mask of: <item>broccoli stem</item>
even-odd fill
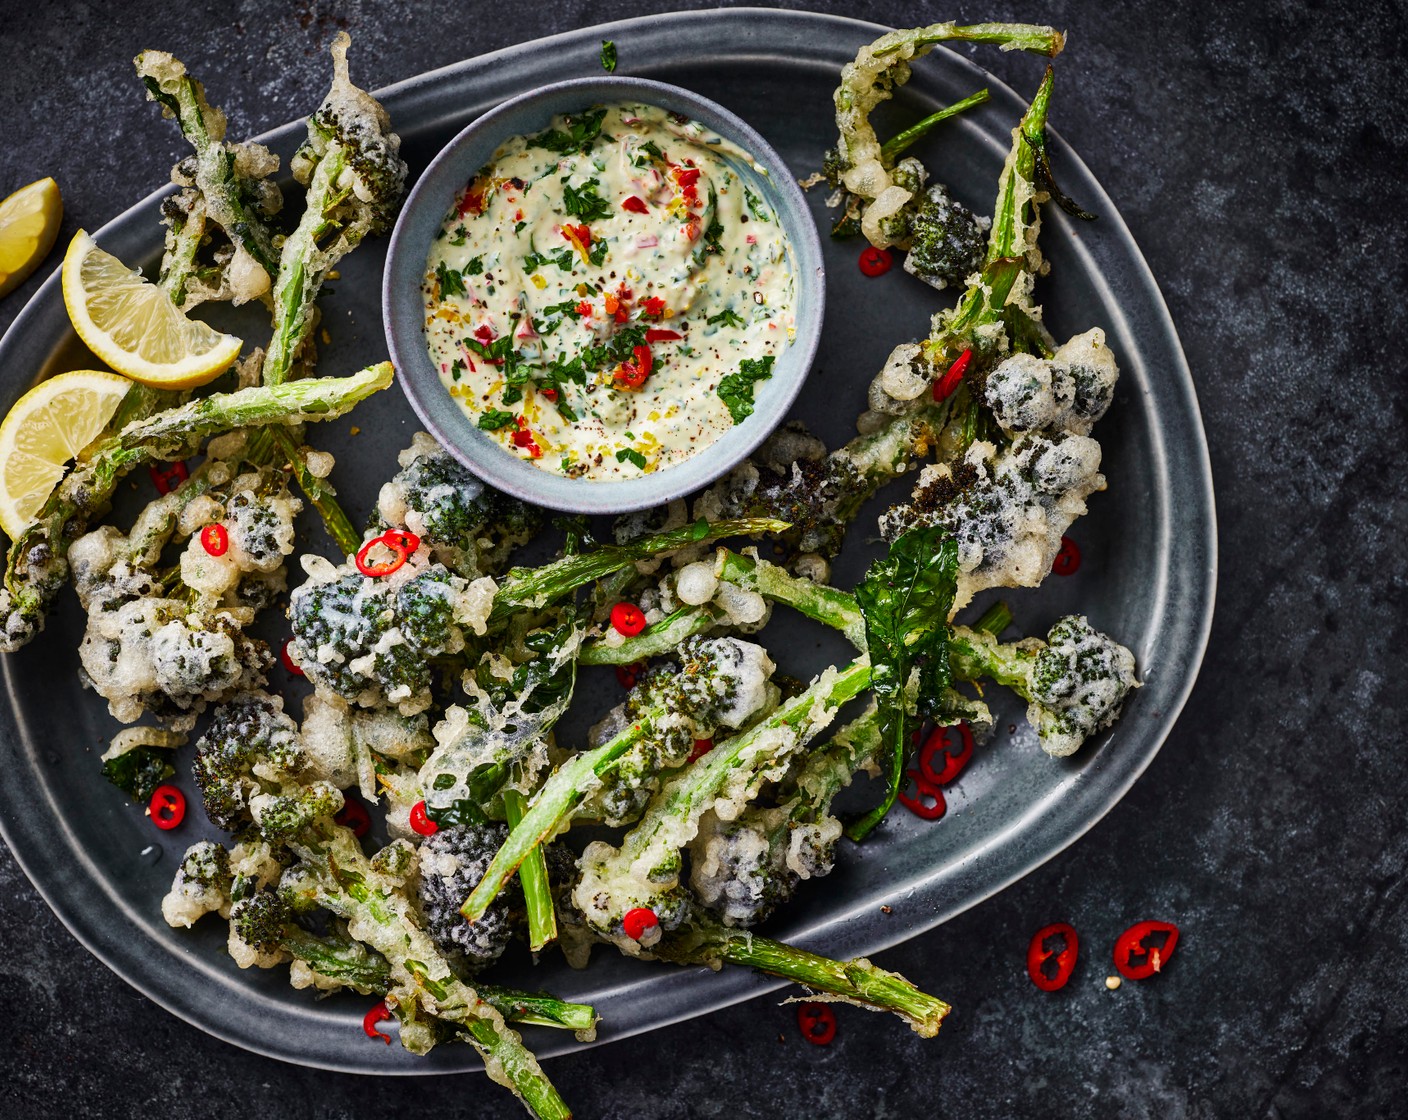
[[[286,924],[280,947],[307,964],[320,975],[339,981],[362,994],[385,994],[391,986],[391,967],[385,957],[351,938],[319,937],[290,922]],[[476,990],[481,998],[497,1009],[510,1022],[577,1031],[591,1030],[597,1022],[596,1012],[589,1005],[565,1002],[543,993],[532,993],[491,985],[477,985]]]
[[[969,286],[953,311],[944,317],[940,331],[920,345],[934,363],[953,360],[967,347],[987,354],[995,342],[982,343],[977,331],[980,326],[1007,320],[1009,313],[1030,321],[1031,316],[1020,306],[1008,308],[1008,299],[1018,279],[1033,267],[1040,215],[1036,197],[1036,151],[1026,137],[1043,135],[1048,115],[1054,79],[1054,70],[1048,66],[1041,85],[1016,129],[1000,181],[986,259],[978,283]]]
[[[273,292],[274,312],[273,332],[265,357],[263,375],[266,384],[278,385],[286,380],[312,329],[314,305],[327,272],[361,240],[335,241],[324,250],[319,250],[319,244],[341,229],[341,224],[324,216],[337,202],[337,180],[347,165],[347,151],[334,144],[317,164],[307,187],[306,208],[297,228],[289,236],[282,249],[277,283]]]
[[[920,120],[884,143],[881,149],[881,160],[886,167],[890,167],[902,153],[943,121],[991,100],[989,91],[985,88]]]
[[[1026,700],[1031,701],[1031,670],[1039,648],[1026,648],[1022,643],[1001,644],[988,630],[960,628],[954,628],[950,638],[950,669],[957,678],[972,680],[987,677],[1010,689]]]
[[[626,638],[617,645],[609,645],[599,640],[584,645],[578,658],[579,665],[627,665],[672,652],[685,639],[705,632],[717,625],[718,619],[707,606],[680,608],[633,637]]]
[[[950,1010],[949,1004],[922,992],[902,976],[877,967],[866,960],[837,961],[744,931],[737,931],[714,925],[693,927],[667,936],[650,950],[653,955],[678,964],[716,966],[719,961],[745,965],[859,1005],[896,1014],[908,1022],[921,1037],[933,1038]]]
[[[202,85],[187,74],[183,65],[162,52],[144,51],[135,58],[135,66],[151,97],[173,116],[196,153],[195,183],[202,195],[216,204],[217,210],[232,219],[221,224],[232,241],[245,250],[272,278],[278,274],[278,260],[268,228],[248,207],[235,177],[233,157],[223,142],[225,123],[222,113],[208,105]],[[162,278],[162,286],[179,306],[185,301],[176,297],[177,290],[183,292],[188,273],[169,268]]]
[[[416,997],[434,1017],[454,1023],[464,1031],[484,1057],[490,1077],[509,1086],[541,1120],[570,1120],[570,1111],[517,1033],[505,1025],[500,1014],[486,1003],[475,989],[457,978],[428,935],[413,921],[402,900],[376,885],[379,878],[351,830],[321,818],[288,843],[305,869],[316,903],[347,921],[358,939],[387,959],[391,984],[387,992],[398,1000]]]
[[[702,519],[691,525],[642,538],[624,545],[607,545],[588,552],[574,554],[534,569],[516,568],[511,570],[497,592],[490,618],[491,623],[501,623],[518,610],[543,607],[583,585],[612,574],[639,560],[653,558],[689,545],[734,536],[751,536],[785,531],[789,524],[772,518],[745,518],[711,523]]]
[[[522,861],[518,873],[525,899],[530,947],[535,953],[557,937],[557,924],[544,853],[540,844],[532,848]],[[521,822],[526,811],[527,798],[517,789],[505,789],[502,794],[506,820],[511,830]]]
[[[327,532],[344,556],[355,555],[361,546],[362,537],[336,499],[336,492],[326,480],[313,474],[308,467],[306,450],[285,426],[271,427],[273,437],[288,460],[295,479],[304,495],[321,516]]]
[[[480,983],[475,989],[482,998],[493,1006],[510,1022],[576,1031],[588,1031],[596,1026],[599,1017],[590,1005],[566,1002],[542,993],[531,993]]]
[[[471,923],[481,917],[507,882],[533,850],[557,833],[570,814],[620,757],[652,733],[655,721],[670,715],[662,706],[637,719],[610,741],[567,760],[550,775],[532,799],[520,820],[510,828],[510,833],[486,869],[482,878],[461,907],[462,915]]]
[[[859,649],[865,649],[864,621],[854,596],[830,586],[792,575],[778,565],[727,550],[720,550],[723,556],[720,578],[761,594],[767,599],[790,606],[806,616],[840,631]]]
[[[1048,26],[1023,24],[993,23],[959,26],[953,20],[907,31],[894,32],[872,51],[873,57],[881,57],[896,52],[907,45],[915,48],[929,46],[948,41],[958,41],[998,45],[1004,50],[1020,50],[1052,57],[1060,53],[1064,46],[1065,35]]]
[[[346,377],[309,379],[290,384],[259,386],[197,399],[126,427],[115,439],[98,448],[92,459],[109,456],[115,459],[170,458],[189,451],[199,440],[219,432],[269,424],[290,424],[335,419],[393,382],[394,370],[390,362],[383,362]]]
[[[972,629],[985,632],[995,637],[1012,624],[1014,617],[1009,606],[1005,601],[1000,600],[995,602],[988,608],[974,625]]]

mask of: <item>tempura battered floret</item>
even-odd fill
[[[467,633],[484,634],[495,586],[491,578],[469,581],[428,560],[423,544],[417,554],[393,575],[377,578],[365,576],[349,564],[336,569],[326,561],[304,561],[311,578],[291,594],[290,613],[294,637],[293,656],[314,685],[364,707],[396,706],[405,716],[423,711],[431,705],[432,659],[462,651]]]
[[[983,441],[975,442],[955,467],[944,463],[927,466],[920,475],[910,503],[892,508],[880,518],[881,533],[888,542],[915,528],[942,525],[957,542],[959,578],[954,610],[962,609],[978,591],[993,587],[1036,587],[1047,576],[1069,525],[1086,511],[1085,499],[1105,486],[1098,443],[1086,436],[1066,435],[1051,439],[1038,435],[1024,435],[1002,449]]]
[[[466,578],[498,572],[512,549],[528,541],[539,526],[539,512],[516,499],[501,494],[480,481],[426,433],[416,433],[410,446],[397,457],[401,469],[379,492],[378,513],[385,526],[408,528],[431,548],[432,557]]]

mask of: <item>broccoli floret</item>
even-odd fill
[[[1009,433],[1031,431],[1049,434],[1064,433],[1085,436],[1110,405],[1119,373],[1109,348],[1104,345],[1104,332],[1097,328],[1069,340],[1049,360],[1028,354],[1013,354],[987,374],[981,396],[1000,426]]]
[[[278,893],[271,891],[260,891],[234,905],[231,915],[232,927],[241,940],[261,953],[278,953],[283,947],[286,927],[291,920],[292,913],[288,905]]]
[[[1139,687],[1132,652],[1090,626],[1085,616],[1072,616],[1061,618],[1047,633],[1045,641],[1029,638],[1013,643],[999,643],[990,631],[959,626],[952,629],[950,656],[954,675],[969,680],[987,677],[1009,687],[1029,702],[1027,719],[1038,733],[1044,751],[1057,757],[1073,754],[1087,738],[1113,723],[1129,690]]]
[[[236,618],[224,610],[199,613],[180,600],[144,596],[124,603],[114,610],[90,613],[86,632],[79,651],[84,680],[108,701],[113,716],[129,724],[148,712],[176,730],[188,730],[204,706],[261,684],[273,658],[264,643],[244,635]]]
[[[427,930],[442,955],[470,974],[495,961],[503,952],[513,935],[513,905],[522,899],[517,880],[472,924],[459,913],[461,904],[479,880],[508,834],[506,826],[495,824],[443,826],[419,847],[419,899]]]
[[[918,207],[906,214],[908,249],[904,264],[905,270],[933,287],[941,289],[948,284],[962,285],[968,276],[981,268],[986,248],[986,233],[979,218],[954,198],[942,183],[934,183],[923,192]]]
[[[343,808],[344,799],[340,790],[334,785],[325,781],[315,781],[284,793],[259,793],[250,798],[249,809],[260,835],[271,842],[279,842],[296,836],[318,818],[330,818]]]
[[[407,167],[399,156],[400,138],[390,130],[390,117],[373,97],[350,82],[346,54],[351,39],[341,32],[332,43],[334,78],[330,91],[309,120],[309,139],[294,157],[291,166],[296,180],[308,187],[315,164],[333,158],[342,165],[335,184],[340,193],[332,202],[332,215],[325,209],[325,218],[333,218],[362,232],[383,233],[391,226],[404,189]]]
[[[778,906],[791,898],[800,879],[827,874],[833,865],[835,845],[841,834],[840,822],[828,816],[821,825],[789,824],[787,809],[748,810],[739,820],[725,821],[710,813],[701,823],[700,832],[691,845],[691,884],[703,905],[716,912],[726,926],[748,928],[766,919]]]
[[[284,780],[294,778],[304,769],[305,761],[298,742],[296,725],[283,711],[283,698],[262,692],[247,692],[217,708],[207,733],[197,742],[193,773],[209,819],[219,827],[234,831],[247,819],[251,798],[264,790],[263,782],[280,787]]]
[[[393,578],[367,578],[354,570],[330,569],[331,578],[312,579],[292,593],[290,607],[296,660],[315,685],[365,707],[397,705],[404,716],[424,711],[431,702],[432,659],[457,653],[464,648],[466,625],[481,634],[492,602],[493,584],[488,579],[471,584],[438,564],[421,565],[417,569],[408,565]]]
[[[225,523],[229,534],[231,550],[248,559],[249,566],[261,571],[271,571],[281,564],[284,557],[292,553],[294,545],[293,517],[301,510],[301,502],[284,496],[260,499],[247,489],[233,495],[225,506]]]
[[[847,522],[870,492],[855,462],[843,450],[827,455],[823,446],[791,424],[773,434],[754,457],[745,461],[694,501],[693,516],[714,519],[761,516],[775,517],[793,526],[783,537],[800,552],[834,556],[844,540]]]
[[[399,455],[400,471],[381,489],[377,511],[383,525],[408,528],[430,546],[433,557],[467,578],[499,570],[511,550],[529,540],[540,525],[538,510],[487,487],[426,433],[417,433],[410,447]]]
[[[617,825],[635,819],[660,784],[662,774],[686,765],[698,742],[713,737],[717,731],[741,729],[760,712],[776,703],[777,691],[769,682],[775,667],[763,647],[731,637],[701,638],[687,639],[679,645],[676,660],[658,665],[640,679],[626,701],[593,730],[593,740],[603,743],[639,726],[650,729],[615,764],[588,801],[585,813],[599,813],[607,824]]]
[[[1028,719],[1037,729],[1044,750],[1057,757],[1072,754],[1086,739],[1116,720],[1125,697],[1136,685],[1134,657],[1129,650],[1091,627],[1084,616],[1069,616],[1058,621],[1047,634],[1046,647],[1037,654],[1032,667]]]
[[[192,845],[185,854],[174,878],[171,890],[162,901],[162,915],[169,925],[188,927],[205,914],[215,912],[227,914],[231,903],[232,877],[229,854],[220,844],[206,840]]]
[[[1089,437],[1063,434],[1052,439],[1027,433],[1000,450],[984,440],[975,442],[957,465],[933,464],[920,473],[910,504],[889,509],[880,519],[881,534],[890,542],[913,528],[942,525],[958,544],[959,582],[953,610],[961,609],[978,591],[992,587],[1038,586],[1050,571],[1064,534],[1074,520],[1086,512],[1085,499],[1104,487],[1099,444]]]

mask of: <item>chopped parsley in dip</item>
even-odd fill
[[[701,451],[752,412],[754,394],[795,332],[795,278],[792,256],[774,211],[756,185],[762,172],[748,154],[694,121],[652,106],[620,103],[557,118],[540,134],[510,139],[461,192],[432,246],[423,283],[428,351],[445,386],[476,425],[510,452],[554,473],[596,480],[628,479],[665,469]]]

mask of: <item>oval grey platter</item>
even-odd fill
[[[1110,485],[1071,532],[1084,554],[1078,574],[1007,595],[1024,633],[1041,633],[1058,615],[1078,611],[1134,649],[1145,682],[1113,729],[1063,762],[1045,756],[1021,720],[1021,704],[991,689],[999,732],[950,791],[948,814],[932,824],[897,809],[866,846],[845,848],[832,875],[810,883],[763,932],[836,957],[871,954],[923,932],[1002,889],[1076,840],[1119,800],[1156,755],[1193,684],[1212,620],[1216,556],[1213,498],[1206,445],[1190,374],[1158,287],[1112,203],[1072,150],[1054,133],[1050,146],[1063,189],[1101,219],[1084,225],[1047,206],[1041,241],[1053,273],[1037,290],[1057,338],[1100,325],[1124,372],[1114,406],[1097,429]],[[45,633],[31,647],[0,660],[8,702],[0,716],[0,833],[52,909],[95,955],[150,998],[205,1031],[255,1052],[313,1067],[364,1073],[427,1074],[480,1068],[469,1047],[443,1045],[423,1059],[367,1041],[360,1022],[369,1000],[349,995],[318,1001],[288,986],[284,969],[240,971],[224,953],[224,923],[210,919],[190,932],[166,928],[158,908],[185,845],[218,833],[203,820],[183,752],[176,781],[194,802],[186,824],[162,833],[100,775],[98,758],[117,726],[76,677],[83,617],[67,591]],[[471,119],[511,96],[560,78],[597,74],[601,39],[617,42],[621,73],[681,84],[716,100],[756,127],[800,176],[814,171],[834,138],[830,100],[841,66],[885,28],[807,13],[735,9],[651,17],[567,33],[431,72],[382,91],[414,175]],[[855,266],[859,242],[826,242],[828,314],[812,378],[793,411],[832,447],[850,437],[869,380],[894,344],[926,334],[929,314],[952,301],[896,270],[867,280]],[[537,968],[515,955],[492,978],[593,1004],[602,1016],[598,1042],[622,1038],[777,989],[781,983],[741,970],[676,969],[598,953],[587,970],[575,972],[550,953]],[[877,117],[882,136],[985,85],[992,102],[947,124],[917,151],[971,208],[986,214],[1023,99],[964,58],[941,48],[916,65],[914,78]],[[309,440],[338,456],[334,480],[354,522],[363,519],[417,424],[403,396],[392,390],[341,421],[312,428]],[[385,356],[378,303],[384,246],[370,241],[346,260],[322,302],[331,342],[320,348],[324,373],[348,372]],[[0,409],[44,375],[95,364],[70,330],[55,273],[0,341]],[[787,672],[800,677],[847,656],[838,640],[797,619],[778,618],[763,638]],[[100,245],[131,263],[151,267],[160,256],[159,191],[95,233]],[[879,500],[865,510],[832,578],[850,587],[876,552],[868,539]],[[222,310],[210,319],[258,343],[268,332],[257,313]],[[569,1034],[529,1028],[529,1045],[545,1057],[581,1046]],[[621,695],[608,670],[584,680],[578,693],[608,705]],[[117,517],[153,495],[145,471],[125,482]],[[304,130],[300,121],[261,137],[287,161]],[[580,744],[590,713],[573,711],[558,736]],[[830,225],[821,189],[808,196],[815,217]],[[276,667],[271,684],[296,695],[300,687]],[[310,523],[307,548],[333,551]],[[1040,78],[1041,60],[1031,59],[1030,95]],[[153,118],[124,127],[170,127]],[[1054,115],[1060,117],[1059,66]]]

